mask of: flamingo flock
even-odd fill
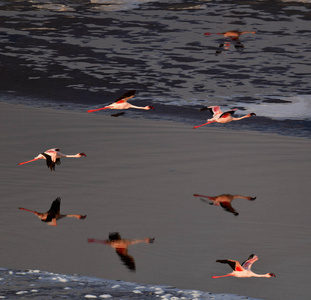
[[[152,243],[154,239],[147,238],[139,240],[134,240],[122,239],[118,232],[109,234],[109,240],[88,239],[88,243],[99,243],[107,245],[115,249],[118,255],[129,270],[133,271],[136,269],[134,257],[128,254],[128,246],[139,243]],[[241,278],[250,277],[276,277],[274,273],[258,274],[253,272],[251,268],[254,262],[258,260],[257,256],[252,253],[246,261],[241,264],[238,261],[229,259],[220,259],[215,262],[227,264],[234,270],[226,275],[214,276],[211,278],[230,277],[237,277]],[[199,110],[202,111],[208,110],[212,114],[212,118],[208,119],[207,122],[193,127],[195,129],[213,123],[218,123],[223,124],[256,116],[256,113],[249,113],[240,117],[233,116],[237,109],[233,109],[223,112],[219,106],[208,106]],[[33,213],[44,222],[53,226],[57,226],[57,220],[67,217],[71,217],[83,220],[87,215],[73,214],[60,214],[60,204],[61,198],[57,197],[53,202],[49,210],[43,213],[21,207],[18,209]],[[42,159],[46,161],[46,165],[51,171],[55,171],[55,166],[60,164],[60,158],[77,158],[86,157],[86,154],[82,152],[68,155],[61,153],[59,148],[52,148],[41,153],[32,159],[17,164],[22,165]],[[87,113],[90,113],[108,109],[113,110],[125,110],[129,109],[152,110],[156,109],[152,105],[142,106],[135,106],[127,101],[131,99],[135,96],[137,90],[131,90],[125,93],[114,102],[103,107],[88,110]],[[207,196],[194,194],[195,197],[208,198],[211,202],[210,204],[223,207],[225,210],[237,215],[239,215],[231,205],[232,199],[241,198],[248,200],[254,200],[257,198],[248,196],[224,194],[217,196]],[[256,33],[254,32],[244,31],[240,32],[236,31],[230,31],[222,33],[216,33],[230,39],[242,47],[245,47],[239,42],[239,38],[242,34],[249,33]],[[219,46],[228,49],[231,43],[227,43]],[[208,31],[205,35],[212,35]],[[122,113],[114,115],[117,116]]]

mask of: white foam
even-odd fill
[[[269,118],[282,120],[280,119],[310,120],[311,116],[311,95],[298,95],[300,96],[271,98],[271,102],[251,103],[236,103],[236,105],[240,105],[245,107],[248,112],[254,112],[258,116],[268,117]],[[282,103],[273,103],[273,98],[286,101]]]
[[[111,287],[113,288],[116,289],[114,288],[119,288],[121,286],[119,285],[115,285]]]
[[[19,295],[26,294],[29,292],[27,291],[20,291],[15,293],[17,294],[15,295]]]

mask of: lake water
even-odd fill
[[[220,126],[234,130],[247,130],[310,138],[311,129],[310,62],[310,48],[311,28],[310,1],[102,1],[98,0],[56,1],[1,1],[0,6],[1,68],[0,101],[24,104],[31,106],[84,111],[112,102],[128,90],[137,89],[137,94],[130,102],[137,105],[154,105],[155,111],[127,110],[125,117],[184,122],[189,127],[203,123],[211,116],[197,110],[203,106],[218,105],[227,108],[238,108],[237,115],[255,111],[257,117]],[[289,149],[282,149],[282,142],[271,138],[268,145],[257,144],[264,154],[255,160],[262,167],[269,161],[269,167],[249,170],[248,174],[237,174],[232,171],[224,179],[220,176],[210,177],[208,185],[191,170],[185,170],[178,161],[168,161],[165,176],[158,170],[150,179],[150,189],[137,193],[137,198],[127,199],[125,192],[117,189],[111,203],[101,203],[107,183],[94,195],[98,174],[91,174],[82,193],[78,191],[66,172],[56,178],[55,182],[32,187],[35,177],[17,174],[17,187],[10,205],[18,208],[20,198],[27,195],[28,199],[36,195],[26,206],[35,209],[38,195],[43,196],[41,206],[48,206],[60,193],[65,213],[73,206],[67,205],[74,197],[78,207],[83,207],[86,195],[91,195],[97,206],[88,208],[88,215],[97,216],[87,222],[65,219],[57,229],[46,226],[37,220],[20,218],[19,223],[2,224],[1,266],[12,268],[33,268],[66,274],[78,273],[83,275],[145,283],[174,285],[181,289],[194,289],[216,293],[238,294],[267,299],[309,299],[307,266],[310,262],[310,225],[307,178],[310,174],[308,166],[310,159],[299,155],[294,145]],[[215,257],[245,260],[253,251],[260,257],[253,270],[259,273],[275,272],[278,277],[270,279],[244,279],[227,278],[211,281],[210,276],[230,272],[228,266],[215,264]],[[125,258],[106,245],[87,243],[88,238],[105,240],[115,230],[125,239],[157,238],[153,244],[140,243],[129,247],[129,254],[135,258],[136,272],[131,271],[125,264]],[[213,193],[245,193],[249,196],[257,196],[256,201],[236,200],[232,204],[240,214],[235,216],[218,207],[210,206],[191,195]],[[243,34],[240,39],[244,46],[243,50],[235,47],[235,43],[218,35],[204,35],[205,32],[224,32],[229,30],[256,31],[256,34]],[[168,152],[151,141],[145,150],[155,154],[152,145],[164,156]],[[185,181],[182,185],[174,181],[174,172],[183,174]],[[64,185],[55,193],[45,194],[50,184],[56,189],[60,181]],[[129,178],[127,188],[138,188],[135,178]],[[2,201],[2,211],[8,211],[16,218],[7,202]],[[242,236],[245,251],[241,251],[241,245],[231,241]],[[137,168],[138,178],[148,171],[146,166]],[[101,210],[109,210],[113,216],[103,220]],[[284,182],[278,178],[278,168],[287,175]],[[243,162],[243,153],[235,153],[238,164]],[[282,165],[284,158],[298,164],[289,166]],[[216,251],[219,247],[229,250],[220,257]],[[236,166],[229,156],[222,161],[231,166]],[[229,49],[220,49],[219,44],[231,42]],[[204,230],[221,221],[221,225],[212,231]],[[280,153],[279,161],[268,160],[276,153]],[[166,197],[158,199],[158,185]],[[166,145],[170,138],[165,135],[160,145]],[[123,172],[116,170],[111,176],[116,178]],[[47,233],[53,240],[42,243]],[[55,240],[63,247],[52,248]],[[206,167],[197,162],[194,167],[201,168]],[[106,110],[95,114],[110,115]],[[192,151],[189,144],[184,151]],[[291,269],[301,273],[292,275]],[[268,271],[261,266],[272,266]],[[224,228],[233,229],[224,234]],[[86,241],[81,245],[81,236]],[[203,156],[199,148],[196,153]]]

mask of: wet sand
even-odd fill
[[[308,293],[308,270],[304,268],[310,261],[309,249],[310,243],[310,203],[308,199],[310,172],[310,140],[255,132],[226,130],[218,126],[193,130],[191,126],[178,123],[137,119],[113,118],[106,114],[91,114],[0,103],[2,135],[1,167],[2,195],[0,203],[1,253],[0,266],[17,269],[37,269],[65,274],[77,274],[153,284],[172,285],[182,289],[195,289],[218,293],[228,293],[268,299],[304,299]],[[121,236],[129,239],[155,237],[154,244],[140,244],[129,247],[129,252],[136,260],[136,272],[129,272],[119,259],[114,250],[104,245],[87,244],[87,238],[107,239],[110,232],[120,232]],[[278,278],[266,279],[244,279],[227,278],[212,281],[211,275],[221,275],[230,272],[229,266],[215,263],[216,259],[230,258],[243,261],[253,252],[260,257],[252,269],[258,273],[274,272]],[[61,212],[72,214],[87,214],[86,220],[66,219],[60,220],[57,227],[47,226],[32,214],[20,211],[18,206],[45,212],[57,196],[62,197]],[[17,163],[31,159],[41,152],[54,147],[60,148],[61,152],[69,154],[85,152],[87,157],[62,159],[62,163],[52,173],[42,160],[18,167]],[[224,193],[239,194],[256,197],[256,201],[235,200],[232,204],[240,214],[236,216],[225,211],[221,207],[207,205],[192,195],[199,194],[216,196]]]

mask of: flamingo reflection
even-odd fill
[[[135,240],[126,239],[122,239],[119,233],[118,232],[114,232],[109,234],[109,239],[105,240],[92,239],[88,239],[88,243],[99,243],[103,244],[108,245],[113,248],[115,248],[116,252],[120,258],[121,260],[126,266],[129,270],[134,271],[136,270],[135,260],[134,260],[133,256],[129,255],[128,252],[128,246],[135,244],[142,243],[153,243],[155,238],[133,239]]]
[[[194,194],[195,197],[200,197],[202,201],[209,203],[211,205],[220,206],[226,211],[232,213],[236,216],[240,215],[239,214],[231,205],[231,202],[235,199],[239,198],[244,199],[251,201],[255,200],[256,198],[257,197],[253,197],[238,195],[224,194],[217,196],[206,196],[202,195]],[[212,202],[207,201],[204,199],[202,198],[207,198]]]
[[[79,219],[85,219],[87,215],[73,214],[60,214],[60,203],[61,199],[62,198],[58,197],[53,202],[50,208],[47,212],[43,213],[42,213],[24,208],[20,207],[19,209],[34,213],[37,216],[42,220],[40,221],[46,222],[48,225],[57,226],[57,220],[61,219],[65,217],[73,217]]]
[[[205,35],[210,35],[214,34],[221,35],[225,38],[228,38],[232,41],[225,41],[219,45],[219,49],[215,52],[215,55],[219,55],[223,50],[228,50],[231,45],[231,43],[233,43],[236,50],[240,51],[244,49],[244,45],[241,43],[239,39],[242,34],[251,33],[249,34],[254,34],[257,32],[253,31],[225,31],[227,32],[219,33],[214,33],[206,32]]]

